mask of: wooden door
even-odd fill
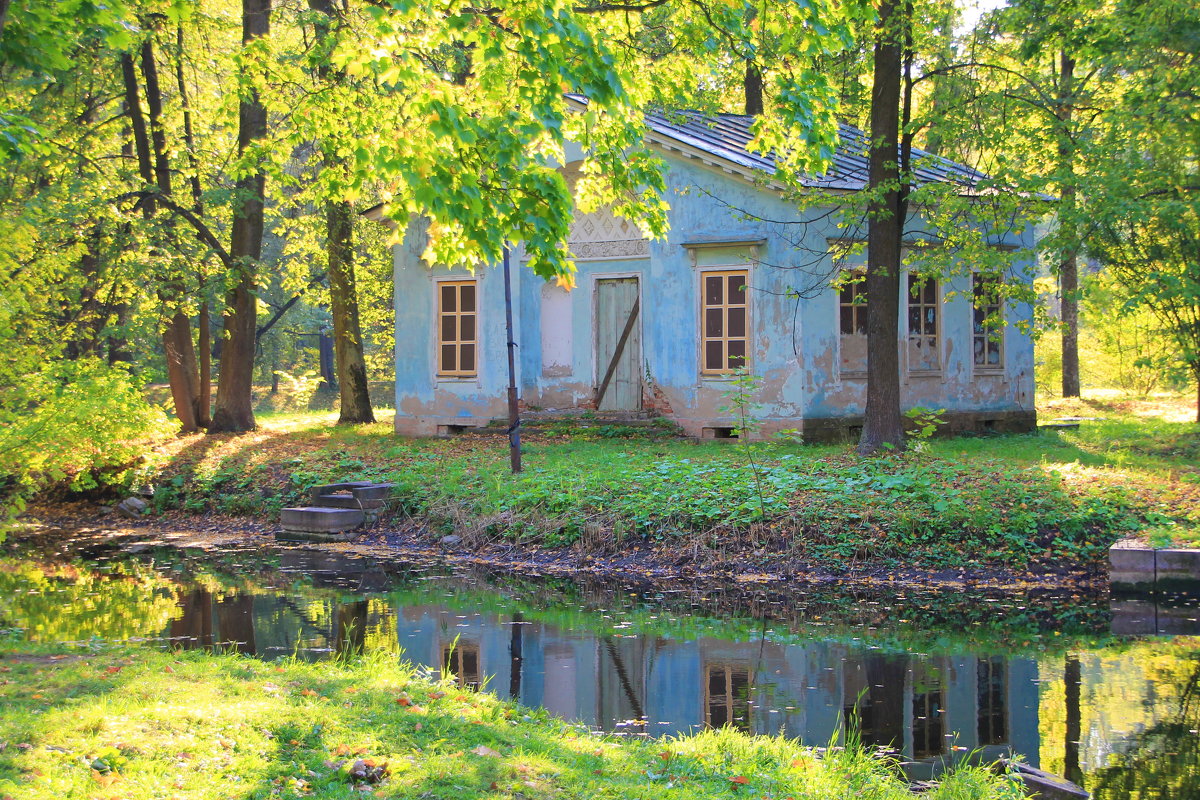
[[[641,408],[642,387],[641,380],[641,339],[639,283],[637,278],[597,280],[596,371],[598,409],[602,411],[635,411]]]

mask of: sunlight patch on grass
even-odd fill
[[[753,737],[726,728],[658,742],[596,735],[577,725],[424,675],[411,666],[382,656],[313,664],[294,661],[267,663],[241,657],[125,648],[87,652],[84,658],[59,658],[42,649],[36,659],[6,659],[7,680],[0,685],[0,739],[12,744],[0,751],[0,795],[29,800],[59,800],[64,797],[119,797],[135,800],[176,796],[204,800],[233,796],[264,798],[383,798],[573,800],[607,797],[635,800],[697,800],[743,793],[756,797],[849,797],[867,795],[882,800],[908,800],[911,796],[897,768],[854,744],[822,753],[782,737]],[[1011,781],[978,768],[969,768],[926,795],[933,800],[990,800],[1013,796]]]

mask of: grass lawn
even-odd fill
[[[0,646],[0,797],[22,800],[38,798],[351,798],[618,798],[658,800],[701,798],[912,798],[895,768],[855,746],[819,752],[780,737],[752,737],[727,729],[662,741],[601,737],[550,716],[418,674],[410,667],[380,655],[339,662],[270,664],[239,656],[129,648],[86,651],[40,650],[8,641]],[[978,768],[963,768],[925,796],[939,800],[1021,797],[1013,782]]]
[[[576,544],[610,552],[629,540],[714,554],[779,553],[825,564],[880,562],[932,567],[988,564],[1020,569],[1036,563],[1098,563],[1116,538],[1141,535],[1160,544],[1194,541],[1200,528],[1200,431],[1183,399],[1136,400],[1100,397],[1070,402],[1048,401],[1040,411],[1043,419],[1061,416],[1096,417],[1076,429],[1032,435],[987,436],[922,442],[908,454],[862,460],[847,446],[814,446],[791,443],[696,443],[614,428],[584,428],[563,424],[526,436],[525,473],[509,475],[504,437],[464,437],[448,440],[413,440],[394,437],[387,414],[377,425],[337,429],[332,414],[285,414],[262,417],[259,431],[238,436],[187,436],[160,445],[144,476],[157,488],[153,507],[276,517],[281,506],[303,501],[308,486],[343,479],[363,478],[394,481],[400,510],[395,525],[408,519],[428,528],[432,536],[455,531],[470,543],[501,539],[548,547]]]

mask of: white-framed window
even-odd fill
[[[437,371],[438,377],[463,378],[477,377],[478,370],[478,280],[443,280],[436,283],[437,293]]]
[[[844,273],[838,296],[840,369],[843,374],[865,373],[867,366],[867,317],[866,272],[861,268],[848,271]]]
[[[1003,319],[1003,302],[996,286],[989,286],[985,277],[977,272],[972,275],[972,354],[974,368],[978,371],[998,371],[1003,369],[1004,358]]]
[[[704,270],[700,275],[701,307],[700,312],[701,374],[717,376],[729,374],[747,365],[749,336],[748,269]]]
[[[907,333],[908,367],[910,372],[935,372],[941,370],[940,315],[941,300],[938,281],[909,273],[907,281]]]

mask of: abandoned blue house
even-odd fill
[[[670,230],[665,240],[646,240],[636,226],[605,209],[576,215],[569,244],[579,271],[572,291],[547,283],[523,267],[520,245],[513,250],[513,300],[519,394],[525,409],[667,417],[693,437],[727,437],[737,424],[726,410],[730,382],[739,366],[760,377],[760,436],[793,429],[807,440],[843,439],[857,435],[866,398],[866,303],[853,275],[865,266],[865,255],[843,256],[845,236],[820,208],[798,209],[771,182],[773,158],[749,151],[751,116],[649,113],[646,138],[665,161]],[[427,243],[418,220],[394,249],[396,325],[396,432],[414,436],[446,435],[506,417],[507,360],[502,270],[432,269],[419,258]],[[1034,429],[1033,343],[1024,325],[1032,316],[1030,307],[983,296],[969,268],[941,281],[904,278],[897,345],[901,352],[903,405],[944,409],[950,431]],[[863,190],[868,172],[862,133],[843,125],[842,142],[830,171],[811,184],[844,194]],[[969,188],[982,176],[970,168],[917,152],[914,159],[918,181],[954,181]],[[1031,225],[1022,233],[1005,234],[997,246],[1024,249],[1032,244]],[[572,186],[582,153],[562,167]]]

